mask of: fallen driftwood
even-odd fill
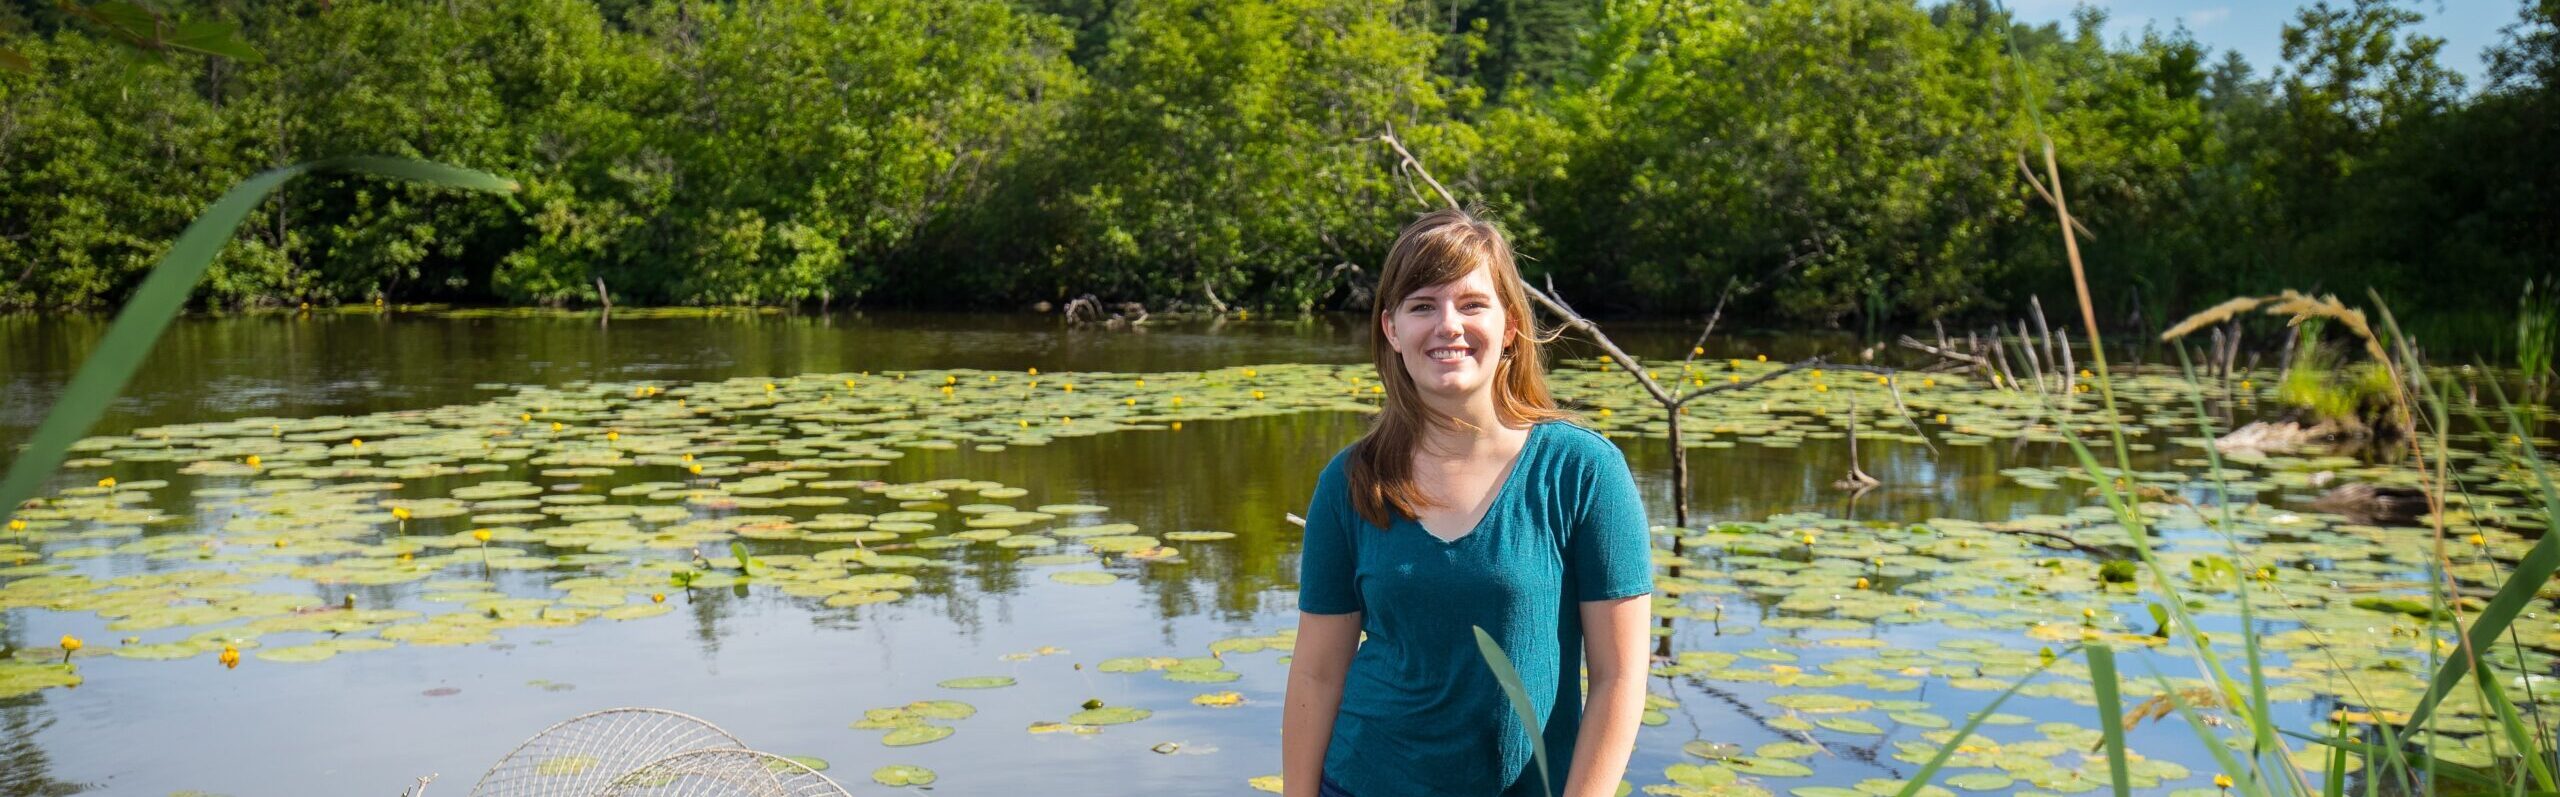
[[[2295,420],[2254,421],[2214,440],[2216,448],[2226,454],[2284,454],[2317,447],[2336,447],[2360,443],[2370,439],[2370,431],[2331,420],[2324,420],[2307,427]]]

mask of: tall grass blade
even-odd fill
[[[478,191],[513,192],[517,183],[481,172],[439,164],[385,157],[348,157],[288,166],[258,174],[234,186],[190,224],[124,305],[97,346],[67,384],[23,450],[10,461],[5,477],[0,477],[0,516],[13,514],[61,464],[71,446],[92,427],[146,359],[158,337],[180,311],[190,293],[247,215],[282,183],[310,171],[339,171],[397,178]]]
[[[2266,785],[2258,775],[2254,764],[2245,766],[2231,755],[2231,751],[2211,729],[2210,725],[2190,708],[2167,679],[2155,671],[2151,674],[2163,695],[2186,722],[2201,744],[2214,758],[2221,771],[2233,776],[2235,789],[2247,797],[2267,797]]]
[[[2486,702],[2490,705],[2513,747],[2526,763],[2534,783],[2543,791],[2555,791],[2553,774],[2538,743],[2529,731],[2524,727],[2515,707],[2498,682],[2486,659],[2478,661],[2475,677]]]
[[[2099,644],[2088,647],[2087,656],[2091,680],[2093,684],[2114,797],[2129,797],[2130,788],[2119,683],[2112,647]]]
[[[2348,751],[2369,761],[2387,761],[2395,757],[2394,752],[2377,745],[2346,739],[2341,736],[2333,738],[2320,737],[2294,730],[2280,729],[2279,733],[2314,744]],[[2452,762],[2430,758],[2434,765],[2432,772],[2472,786],[2487,788],[2497,786],[2497,781],[2484,773]],[[2367,782],[2370,787],[2376,780],[2368,778]]]
[[[2216,527],[2231,552],[2233,561],[2246,562],[2238,538],[2230,532],[2234,525],[2229,499],[2231,491],[2218,447],[2208,444],[2203,446],[2214,480],[2217,512],[2220,520]],[[2242,634],[2249,682],[2250,717],[2272,717],[2272,710],[2262,664],[2262,652],[2257,633]],[[2206,409],[2202,388],[2186,346],[2177,346],[2183,379],[2188,386],[2188,395],[2203,434],[2210,438],[2214,435],[2212,416]],[[2253,602],[2245,584],[2234,592],[2242,628],[2256,628]],[[2257,749],[2263,751],[2279,747],[2272,721],[2251,724]]]
[[[2468,648],[2465,655],[2448,659],[2437,670],[2424,697],[2410,712],[2405,727],[2422,727],[2442,699],[2474,668],[2469,658],[2492,647],[2535,598],[2537,590],[2560,572],[2560,534],[2546,534],[2529,549],[2464,633]],[[2512,432],[2519,441],[2519,457],[2536,479],[2546,517],[2560,517],[2560,489],[2555,489],[2548,470],[2529,442],[2532,430],[2511,414]]]
[[[1953,737],[1940,746],[1935,755],[1906,781],[1894,797],[1913,797],[1921,791],[1967,739],[2007,700],[2048,669],[2062,657],[2047,658],[2036,668],[2026,674],[1969,718]]]
[[[1555,797],[1541,725],[1538,721],[1533,706],[1512,662],[1491,636],[1479,626],[1472,626],[1480,652],[1493,672],[1520,718],[1532,744],[1533,759],[1538,769],[1540,782],[1548,797]]]

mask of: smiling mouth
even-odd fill
[[[1443,347],[1430,349],[1425,352],[1426,357],[1436,362],[1456,362],[1469,356],[1472,352],[1472,348],[1461,346],[1454,347]]]

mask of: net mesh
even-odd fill
[[[606,797],[848,797],[848,792],[821,774],[789,758],[746,749],[713,749],[686,752],[660,759],[613,780],[597,795]]]
[[[650,708],[616,708],[577,716],[554,725],[526,740],[488,771],[470,793],[488,797],[589,797],[604,793],[623,776],[663,759],[692,751],[744,748],[743,742],[709,722],[679,712]]]

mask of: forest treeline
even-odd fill
[[[290,185],[256,213],[200,290],[212,307],[366,300],[593,304],[600,279],[617,302],[1002,307],[1074,296],[1287,310],[1358,305],[1392,234],[1431,195],[1378,139],[1389,128],[1457,194],[1482,200],[1532,259],[1525,268],[1594,312],[1699,313],[1735,288],[1728,314],[1774,322],[1864,326],[1989,318],[2068,290],[2053,214],[2020,176],[2021,157],[2041,170],[2040,134],[2055,142],[2109,323],[2152,323],[2235,294],[2308,287],[2504,323],[2524,280],[2560,264],[2560,175],[2554,167],[2560,0],[2525,0],[2491,54],[2484,85],[2465,85],[2408,2],[2340,0],[2310,4],[2284,30],[2282,62],[2257,66],[2170,29],[2110,41],[2092,10],[2071,26],[2017,24],[1986,0],[1428,0],[519,0],[199,2],[165,6],[173,18],[231,23],[264,58],[142,57],[44,0],[0,4],[0,31],[29,69],[0,72],[0,311],[111,308],[191,218],[236,180],[271,167],[341,154],[393,154],[469,166],[522,181],[506,199],[327,176]]]

